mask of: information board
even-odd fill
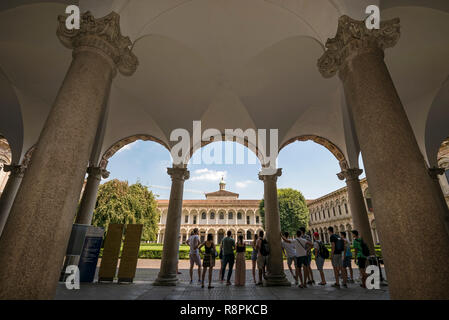
[[[94,280],[97,267],[98,259],[100,252],[104,234],[104,229],[99,227],[89,226],[89,228],[87,231],[84,243],[83,250],[81,254],[79,264],[80,278],[80,282],[85,282],[92,283]]]
[[[124,228],[124,224],[109,224],[102,256],[99,273],[99,282],[106,281],[113,282],[116,272],[119,257]]]
[[[135,276],[140,246],[143,226],[142,224],[128,224],[126,228],[125,240],[121,257],[118,275],[118,282],[132,282]]]

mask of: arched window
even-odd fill
[[[220,220],[223,220],[224,218],[224,213],[222,212],[220,212],[219,217]]]
[[[251,240],[252,238],[252,234],[250,230],[248,230],[246,234],[246,238],[247,240]]]
[[[258,225],[260,220],[259,216],[256,216],[256,222]]]
[[[243,213],[239,212],[237,214],[237,219],[240,220],[242,219],[242,214]]]
[[[201,218],[201,219],[206,220],[206,212],[203,212]]]
[[[333,216],[336,216],[335,207],[332,207],[333,212]]]
[[[348,207],[346,202],[344,203],[345,209],[345,213],[348,214]]]
[[[339,216],[340,215],[342,215],[341,205],[338,205]]]
[[[193,224],[197,224],[197,217],[195,214],[193,217]]]
[[[215,214],[216,213],[212,212],[210,214],[210,219],[213,220],[215,219]]]
[[[248,216],[246,218],[248,226],[250,223],[250,216]]]
[[[233,212],[228,212],[228,217],[231,221],[233,218]]]

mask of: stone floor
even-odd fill
[[[194,283],[190,285],[188,267],[188,262],[181,262],[179,267],[182,273],[179,277],[180,281],[177,287],[158,287],[151,285],[159,272],[158,261],[139,261],[134,284],[101,283],[81,284],[80,290],[67,290],[63,283],[59,283],[55,299],[60,300],[178,300],[300,300],[320,299],[329,300],[341,299],[346,300],[389,300],[388,286],[383,286],[378,290],[367,290],[360,287],[359,283],[349,284],[348,288],[339,289],[331,287],[334,282],[333,272],[329,265],[325,265],[325,274],[328,284],[324,286],[314,285],[304,289],[299,288],[293,285],[289,287],[260,287],[254,285],[250,264],[247,264],[246,281],[247,285],[243,287],[228,286],[218,281],[219,274],[217,266],[213,273],[213,289],[207,289],[207,284],[204,290],[197,281],[197,271],[194,269]],[[294,281],[287,267],[285,271],[289,281]],[[318,271],[314,269],[314,280],[320,279]],[[358,280],[358,271],[354,267],[354,278]],[[234,278],[232,275],[232,283]]]

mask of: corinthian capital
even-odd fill
[[[103,18],[95,19],[91,12],[86,12],[81,16],[80,29],[67,30],[66,25],[67,14],[58,16],[58,26],[57,35],[63,45],[70,49],[81,50],[87,48],[94,48],[101,51],[111,58],[117,69],[124,75],[132,75],[136,70],[138,63],[137,57],[132,53],[130,48],[132,43],[129,37],[125,37],[121,34],[120,27],[120,17],[117,13],[113,12]]]
[[[90,176],[96,177],[98,179],[102,179],[100,178],[106,179],[109,177],[110,173],[110,172],[105,169],[101,167],[94,167],[90,166],[92,167],[88,167],[87,172],[89,175]]]
[[[363,170],[358,168],[347,168],[349,169],[341,170],[343,171],[337,174],[337,175],[340,180],[351,180],[358,179],[361,173],[362,175]]]
[[[23,177],[24,174],[26,169],[26,166],[22,165],[6,165],[6,163],[3,167],[3,171],[6,172],[10,172],[10,175],[13,176],[19,177]]]
[[[175,167],[171,168],[167,168],[167,173],[171,176],[172,180],[180,180],[185,181],[183,180],[188,180],[190,176],[190,172],[186,169],[188,168],[178,167]]]
[[[368,50],[376,49],[381,52],[386,48],[393,47],[397,42],[400,36],[400,22],[399,18],[392,19],[387,21],[381,21],[379,29],[367,29],[364,21],[355,20],[345,15],[339,17],[337,32],[335,37],[327,40],[325,45],[326,50],[322,57],[318,60],[318,68],[323,77],[329,78],[335,75],[345,63],[348,57],[357,55]]]
[[[278,168],[274,174],[270,175],[259,173],[258,178],[259,176],[259,180],[266,181],[272,181],[276,182],[278,177],[280,177],[282,174],[282,168]]]

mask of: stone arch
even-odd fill
[[[218,229],[217,234],[217,243],[221,243],[222,239],[225,237],[226,233],[226,232],[223,228],[219,228],[221,229]]]
[[[188,233],[186,228],[181,228],[180,232],[181,238],[181,243],[185,243],[188,238]]]
[[[344,154],[339,147],[328,139],[320,136],[314,135],[302,135],[295,137],[291,138],[282,144],[279,150],[279,152],[286,146],[294,142],[299,141],[312,141],[316,143],[321,145],[330,151],[335,157],[339,163],[341,169],[343,170],[349,168],[348,163]]]
[[[221,133],[219,136],[211,137],[210,141],[202,141],[196,145],[192,145],[190,151],[186,155],[183,161],[184,164],[188,164],[191,159],[192,159],[193,155],[203,147],[212,143],[217,142],[233,142],[238,143],[244,146],[255,154],[262,165],[266,163],[263,152],[261,152],[255,144],[250,142],[246,137],[242,141],[238,141],[235,137],[231,136]]]
[[[122,148],[127,145],[136,142],[137,140],[148,141],[152,141],[158,143],[164,147],[170,152],[170,148],[166,143],[159,139],[153,136],[146,134],[137,134],[119,140],[109,147],[102,155],[100,163],[100,167],[105,168],[107,165],[110,158],[115,154]]]
[[[251,229],[246,230],[246,232],[245,239],[248,240],[253,240],[254,236],[254,234],[255,234],[253,229],[249,228]]]

